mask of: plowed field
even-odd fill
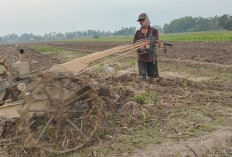
[[[72,154],[74,156],[158,156],[223,156],[232,156],[232,52],[232,42],[174,42],[172,47],[167,47],[167,58],[162,51],[158,49],[158,64],[161,80],[156,80],[154,84],[140,84],[137,67],[136,54],[135,52],[123,58],[99,66],[89,71],[82,74],[89,77],[89,81],[96,86],[105,86],[113,92],[110,96],[106,94],[100,94],[106,105],[107,116],[105,121],[103,121],[95,138],[90,146]],[[64,56],[54,55],[50,56],[49,52],[38,52],[34,49],[34,45],[58,47],[65,52],[70,51],[74,54],[82,53],[87,54],[111,48],[126,43],[106,42],[46,42],[36,44],[32,43],[15,45],[16,44],[0,45],[0,55],[1,59],[7,59],[11,64],[18,60],[17,51],[20,47],[25,49],[25,54],[24,61],[29,62],[32,71],[48,68],[54,65],[65,62]],[[100,63],[98,61],[92,65]]]

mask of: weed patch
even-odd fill
[[[148,90],[144,93],[140,93],[136,95],[135,95],[134,99],[137,103],[142,104],[151,104],[157,102],[157,96],[155,95],[154,94],[152,91]]]

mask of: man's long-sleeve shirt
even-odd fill
[[[155,40],[158,40],[158,30],[152,27],[148,26],[148,30],[146,34],[146,36],[142,31],[142,29],[137,30],[134,36],[134,38],[133,43],[137,42],[137,41],[142,39],[149,38],[150,34],[153,28],[153,37],[155,37]],[[148,53],[140,54],[138,54],[138,60],[144,62],[153,62],[154,60],[153,54],[149,52]]]

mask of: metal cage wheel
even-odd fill
[[[44,151],[54,153],[62,154],[77,150],[90,143],[95,132],[96,132],[100,122],[104,118],[104,114],[102,102],[94,88],[84,81],[68,73],[51,73],[44,75],[40,75],[40,78],[28,87],[23,93],[24,103],[22,107],[20,122],[19,128],[24,146],[38,148]],[[32,109],[31,107],[38,97],[38,91],[40,96],[41,94],[48,105],[46,109]]]

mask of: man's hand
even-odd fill
[[[147,46],[143,45],[138,49],[139,54],[140,53],[144,53],[146,49],[144,48]]]
[[[139,48],[138,51],[140,53],[144,53],[145,51],[145,49],[143,49]]]

